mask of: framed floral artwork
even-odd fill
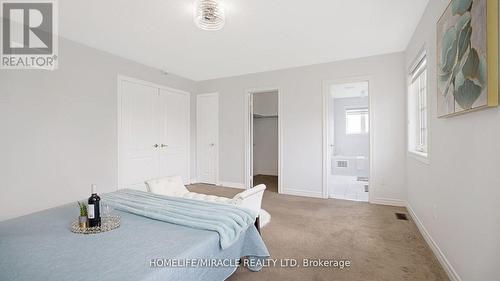
[[[499,91],[499,56],[498,52],[499,48],[499,5],[498,0],[452,0],[447,8],[437,23],[437,69],[438,99],[437,108],[439,117],[449,116],[498,105]]]

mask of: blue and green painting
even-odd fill
[[[452,0],[450,4],[439,21],[437,27],[437,64],[438,86],[438,116],[444,116],[461,112],[488,105],[487,82],[487,60],[486,55],[487,43],[486,0]]]

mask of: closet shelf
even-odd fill
[[[278,115],[267,115],[253,114],[253,117],[256,118],[278,118]]]

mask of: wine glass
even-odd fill
[[[111,215],[112,209],[112,208],[109,204],[103,203],[101,207],[102,207],[102,217],[107,220],[108,220]]]

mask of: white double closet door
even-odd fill
[[[136,82],[121,80],[120,87],[121,111],[119,115],[119,139],[120,144],[119,155],[119,182],[120,188],[129,188],[145,190],[145,180],[161,177],[177,175],[181,176],[187,185],[189,178],[189,144],[190,112],[189,93],[178,91],[170,90]]]

